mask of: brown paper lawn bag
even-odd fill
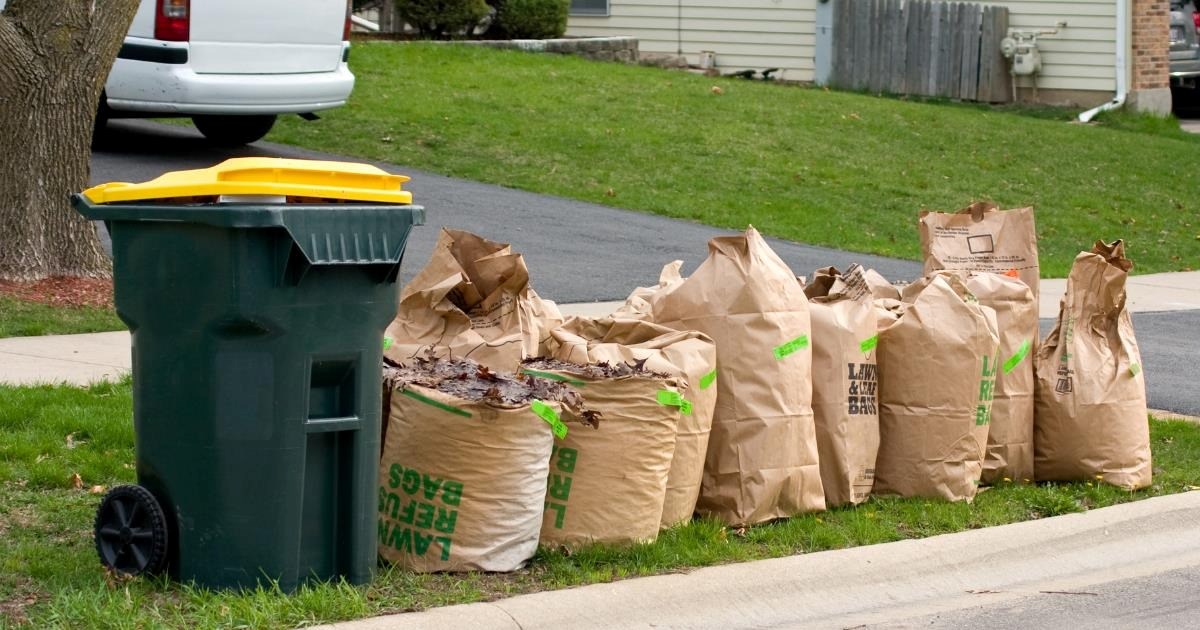
[[[878,340],[873,294],[862,278],[862,267],[855,267],[855,274],[843,281],[842,276],[834,267],[828,267],[815,272],[812,281],[806,285],[813,331],[813,404],[821,475],[827,507],[861,503],[867,499],[872,489],[880,437],[877,397],[878,374],[876,356]]]
[[[406,364],[432,350],[438,355],[472,359],[497,370],[516,370],[522,358],[541,356],[550,331],[564,321],[556,305],[539,297],[530,284],[528,270],[521,255],[513,253],[509,245],[493,242],[463,231],[443,229],[429,262],[402,291],[397,317],[388,328],[385,337],[385,356],[395,363]]]
[[[1033,442],[1034,350],[1037,346],[1039,332],[1037,303],[1029,287],[1016,278],[986,272],[967,274],[966,287],[982,304],[995,310],[1000,339],[1000,369],[997,373],[986,454],[981,482],[986,485],[1004,481],[1025,482],[1033,479]]]
[[[999,339],[994,311],[977,303],[958,276],[937,273],[906,287],[903,295],[907,306],[896,321],[880,332],[878,351],[881,444],[877,460],[874,493],[972,501],[981,477],[998,362]]]
[[[679,380],[622,363],[582,365],[551,359],[526,360],[521,373],[539,379],[564,382],[581,392],[588,409],[599,417],[594,429],[571,422],[568,434],[556,446],[552,459],[541,534],[542,544],[570,547],[590,543],[622,543],[655,541],[659,530],[679,420],[683,413],[695,413],[690,403],[683,398]]]
[[[920,238],[926,274],[942,269],[997,273],[1001,274],[1015,272],[1018,278],[1029,286],[1036,302],[1039,294],[1039,268],[1036,229],[1033,209],[1029,207],[1002,211],[994,203],[978,202],[953,213],[922,211],[919,215]]]
[[[624,318],[649,319],[652,315],[652,302],[655,296],[667,288],[682,281],[681,270],[683,261],[676,260],[664,266],[660,273],[659,285],[651,287],[637,287],[620,307],[612,315]]]
[[[682,414],[679,420],[673,459],[671,464],[661,522],[663,527],[669,527],[691,519],[698,499],[716,400],[716,347],[708,337],[695,331],[677,331],[645,321],[617,318],[569,318],[563,326],[553,332],[548,348],[554,358],[581,364],[604,362],[642,364],[646,370],[667,374],[686,383],[683,395],[690,403],[692,412]]]
[[[1135,489],[1150,486],[1152,473],[1145,384],[1140,355],[1126,301],[1126,280],[1133,263],[1125,258],[1122,240],[1108,245],[1098,240],[1091,252],[1081,252],[1073,263],[1056,326],[1041,345],[1037,367],[1035,406],[1035,475],[1038,480],[1099,480],[1122,488]]]
[[[378,543],[381,557],[413,571],[511,571],[521,568],[536,552],[541,527],[554,435],[566,428],[559,414],[564,405],[580,414],[583,408],[577,393],[558,382],[524,383],[510,374],[492,374],[471,361],[436,361],[398,369],[385,367],[385,384],[393,389],[390,418],[380,465]]]
[[[690,277],[652,296],[653,322],[676,329],[699,331],[715,341],[718,355],[717,401],[697,511],[713,516],[732,526],[745,526],[825,508],[818,462],[814,419],[811,406],[812,380],[811,330],[807,299],[791,271],[752,227],[744,235],[713,238],[709,243],[709,256]]]

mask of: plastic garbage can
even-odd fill
[[[275,581],[286,592],[309,580],[345,579],[352,584],[369,581],[376,563],[375,490],[379,455],[382,335],[397,309],[396,278],[410,229],[424,221],[424,212],[400,186],[407,179],[363,164],[241,157],[208,169],[174,172],[142,184],[107,183],[74,196],[73,205],[87,218],[105,221],[113,241],[115,308],[132,333],[134,419],[138,486],[115,487],[103,500],[96,516],[96,546],[104,565],[126,574],[159,573],[210,588],[250,588]]]

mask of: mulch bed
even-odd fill
[[[40,303],[54,306],[77,307],[111,307],[113,303],[113,287],[111,279],[68,277],[59,276],[31,282],[17,282],[0,280],[0,295],[12,297],[24,301]]]

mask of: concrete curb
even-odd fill
[[[325,630],[510,628],[514,630],[616,628],[688,628],[847,627],[996,603],[1046,591],[1063,591],[1200,564],[1200,492],[1189,492],[1059,517],[913,540],[702,569],[686,574],[672,574],[521,596],[495,602],[462,605],[324,626]]]

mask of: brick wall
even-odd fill
[[[1131,87],[1134,91],[1169,87],[1169,0],[1133,0],[1132,11],[1132,74]]]

